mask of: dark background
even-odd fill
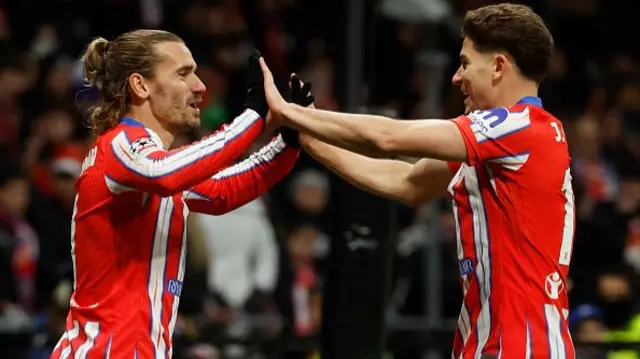
[[[199,74],[207,86],[202,132],[185,134],[178,143],[193,141],[239,114],[244,98],[246,57],[254,46],[261,49],[280,82],[294,70],[313,83],[316,106],[322,109],[377,112],[401,118],[451,118],[461,113],[461,98],[449,81],[458,64],[460,18],[465,11],[492,2],[476,0],[421,0],[422,7],[412,10],[408,1],[358,1],[353,8],[363,23],[354,22],[346,0],[194,0],[184,1],[138,0],[84,1],[76,0],[0,0],[0,287],[0,358],[45,358],[62,332],[71,288],[70,217],[73,201],[73,176],[55,166],[63,159],[80,161],[91,141],[78,105],[86,101],[78,55],[95,35],[109,39],[134,28],[160,28],[174,31],[186,40],[200,66]],[[635,2],[621,0],[525,1],[544,17],[556,38],[557,48],[550,75],[540,91],[546,108],[564,122],[572,152],[578,219],[570,288],[573,338],[577,342],[640,342],[640,328],[636,295],[640,258],[640,96]],[[176,333],[175,357],[228,358],[290,357],[307,359],[317,354],[324,284],[332,259],[326,255],[336,238],[336,213],[342,213],[334,179],[305,155],[291,175],[266,196],[221,223],[205,217],[193,219],[189,232],[189,266]],[[410,209],[397,204],[381,204],[388,227],[398,232],[392,238],[397,247],[388,315],[389,355],[399,358],[439,357],[437,351],[425,351],[427,346],[440,347],[446,358],[460,304],[453,218],[445,201]],[[221,280],[210,275],[215,255],[223,253],[232,265],[266,268],[265,285],[250,286],[251,293],[234,302],[221,288],[234,287],[235,279]],[[588,358],[607,358],[605,350],[578,344],[579,355]],[[371,203],[365,200],[348,205],[353,214]],[[233,241],[235,248],[220,247],[221,242],[242,237],[247,241]],[[632,348],[628,358],[639,357]]]

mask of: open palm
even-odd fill
[[[264,88],[267,101],[270,110],[273,116],[279,118],[283,110],[287,105],[287,103],[281,95],[276,86],[274,80],[273,76],[271,72],[263,58],[260,58],[260,64],[262,69],[264,80]]]

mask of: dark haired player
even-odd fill
[[[528,7],[511,4],[500,4],[479,8],[466,14],[463,26],[464,39],[460,56],[461,65],[453,77],[453,83],[460,87],[465,97],[465,114],[451,120],[396,121],[379,116],[357,115],[317,110],[286,103],[276,91],[270,72],[262,60],[268,102],[272,113],[283,124],[300,131],[302,145],[311,155],[351,183],[371,193],[416,205],[448,194],[452,199],[457,228],[458,254],[464,298],[454,343],[453,358],[471,359],[490,358],[571,358],[575,356],[567,324],[568,301],[566,283],[571,256],[574,231],[574,202],[571,182],[569,153],[561,122],[545,110],[537,93],[553,51],[553,39],[541,18]],[[424,158],[415,164],[386,159],[398,155]]]

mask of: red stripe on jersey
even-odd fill
[[[165,270],[163,284],[163,301],[161,321],[163,329],[163,339],[166,344],[166,353],[168,357],[172,347],[173,322],[175,323],[179,301],[179,297],[181,293],[184,276],[186,238],[184,238],[186,220],[188,215],[184,202],[177,198],[173,201],[175,205],[174,209],[175,215],[179,215],[183,217],[184,221],[176,221],[170,228],[171,233],[167,244],[167,248]]]

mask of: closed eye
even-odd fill
[[[192,73],[194,73],[196,69],[196,66],[194,65],[184,65],[177,70],[177,74],[182,77],[186,77]]]

